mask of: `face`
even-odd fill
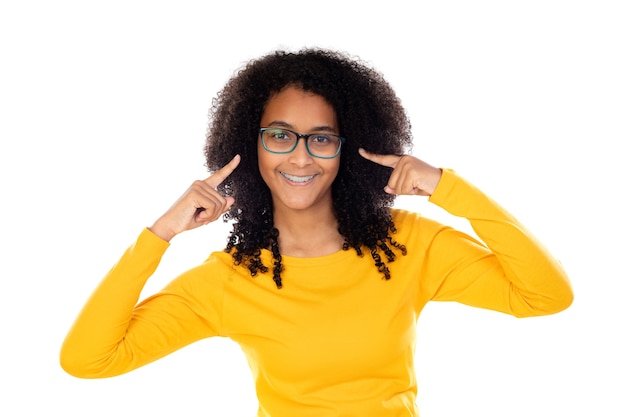
[[[321,159],[312,156],[307,152],[304,139],[299,140],[293,152],[286,154],[275,154],[264,150],[259,137],[258,144],[258,157],[260,173],[271,192],[275,211],[287,210],[322,210],[332,208],[331,186],[339,169],[339,156],[332,159]],[[289,129],[302,134],[317,133],[326,133],[339,134],[337,118],[333,108],[323,97],[292,87],[288,87],[270,98],[261,119],[261,127],[279,127]]]

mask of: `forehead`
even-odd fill
[[[290,86],[271,97],[266,104],[261,120],[262,125],[267,126],[275,122],[279,122],[293,126],[294,128],[309,129],[313,126],[328,126],[336,129],[337,125],[337,119],[335,111],[331,105],[322,96]]]

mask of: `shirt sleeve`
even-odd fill
[[[221,288],[218,279],[210,279],[207,275],[210,271],[210,261],[181,275],[161,291],[138,304],[140,294],[146,282],[155,271],[169,245],[146,228],[101,282],[83,308],[65,339],[61,351],[61,365],[69,374],[84,378],[100,378],[122,374],[151,362],[193,342],[219,333],[219,315],[221,311]],[[209,300],[198,302],[204,294]]]
[[[519,317],[545,315],[558,312],[568,307],[574,298],[568,278],[562,266],[532,234],[510,214],[482,192],[451,170],[443,170],[442,179],[429,200],[454,215],[467,218],[480,241],[449,227],[439,227],[429,245],[424,267],[427,277],[424,292],[429,299],[441,301],[456,301],[469,305],[499,311]]]

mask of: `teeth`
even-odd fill
[[[303,183],[309,181],[314,178],[315,175],[313,175],[302,177],[292,175],[282,172],[281,173],[282,175],[290,181],[297,183]]]

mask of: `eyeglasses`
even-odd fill
[[[263,148],[269,152],[279,154],[286,154],[292,152],[297,146],[299,139],[305,139],[305,143],[307,151],[311,156],[324,159],[331,159],[339,155],[343,143],[346,139],[337,135],[324,133],[302,134],[286,129],[278,128],[261,128],[259,132]]]

